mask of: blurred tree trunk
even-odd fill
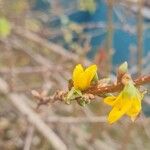
[[[142,63],[143,49],[143,17],[142,12],[143,4],[143,0],[138,0],[138,7],[137,22],[138,20],[137,29],[137,35],[138,41],[137,45],[138,55],[138,63],[137,61],[138,69],[138,75],[141,75],[142,69]]]
[[[109,74],[112,70],[112,49],[113,41],[112,43],[113,35],[113,8],[114,0],[108,0],[108,19],[107,34],[107,40],[106,44],[107,56],[107,67],[106,74],[109,75]]]

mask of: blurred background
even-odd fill
[[[111,110],[103,102],[100,98],[83,108],[76,103],[68,105],[58,102],[53,103],[48,106],[42,106],[37,110],[37,100],[32,97],[31,90],[38,90],[43,96],[52,94],[58,90],[67,90],[67,84],[72,75],[72,70],[76,64],[81,63],[85,66],[95,63],[98,67],[100,78],[109,76],[114,82],[117,67],[124,61],[128,61],[130,73],[135,77],[139,75],[145,75],[150,73],[150,0],[52,0],[0,0],[0,150],[52,150],[54,149],[61,150],[149,150],[150,148],[150,106],[149,93],[145,96],[143,104],[143,111],[137,121],[133,124],[126,116],[117,123],[110,125],[106,122],[106,115]],[[143,88],[150,89],[148,85]]]

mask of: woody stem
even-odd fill
[[[93,85],[90,87],[85,91],[83,92],[88,93],[95,95],[101,95],[109,93],[117,92],[122,90],[124,86],[123,85],[122,83],[116,83],[118,84],[114,84],[105,86],[100,86],[97,84],[98,85]],[[135,84],[135,86],[139,86],[141,85],[150,83],[150,74],[148,75],[143,76],[136,78],[138,79],[133,80]]]

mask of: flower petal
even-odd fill
[[[89,87],[91,82],[95,75],[97,71],[97,66],[96,65],[92,65],[86,69],[85,72],[85,76],[84,74],[87,84],[86,82],[87,86],[88,87]]]
[[[79,78],[77,82],[78,82],[78,87],[80,90],[84,90],[88,87],[87,82],[87,78],[85,77],[85,73],[82,73]]]
[[[81,64],[77,64],[79,65],[76,65],[75,69],[73,71],[73,81],[75,81],[78,77],[80,74],[84,72],[84,70]]]
[[[112,124],[113,123],[117,121],[119,119],[128,111],[132,104],[132,101],[130,100],[125,99],[121,99],[121,103],[119,100],[119,104],[118,102],[116,106],[115,104],[114,106],[110,113],[109,114],[108,118],[108,122]]]
[[[131,108],[128,110],[126,114],[132,118],[132,117],[136,117],[139,113],[141,110],[141,101],[138,99],[133,99],[132,102],[133,100]]]
[[[106,103],[108,105],[113,106],[115,101],[116,101],[116,97],[114,96],[109,96],[104,99],[104,103]]]
[[[78,86],[80,83],[79,79],[80,79],[81,74],[84,73],[84,70],[81,64],[78,64],[75,68],[73,72],[73,77],[72,77],[75,89],[76,88],[78,88]]]
[[[116,107],[115,106],[109,114],[108,118],[108,122],[111,124],[115,122],[119,119],[124,115],[124,112],[120,110]]]

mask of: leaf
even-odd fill
[[[85,107],[86,103],[87,102],[83,99],[81,99],[77,101],[80,106]]]
[[[93,83],[97,83],[99,79],[97,72],[96,73],[93,78],[92,81]]]
[[[70,104],[72,100],[74,100],[79,97],[82,97],[82,94],[80,90],[76,90],[73,86],[72,89],[68,92],[65,102],[68,104]]]
[[[80,97],[82,98],[78,99],[78,101],[77,101],[80,106],[85,107],[87,105],[85,104],[90,104],[90,100],[88,99],[83,98],[85,97]]]

